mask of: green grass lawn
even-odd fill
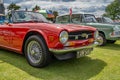
[[[103,47],[99,47],[95,48],[93,52],[88,56],[78,59],[72,59],[65,61],[61,61],[55,60],[48,66],[44,68],[34,68],[29,65],[26,61],[25,57],[21,55],[17,54],[16,53],[3,50],[0,50],[0,80],[120,80],[120,41],[118,41],[114,44],[107,44],[107,45]]]

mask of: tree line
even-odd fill
[[[114,20],[119,19],[120,19],[120,0],[114,0],[112,3],[107,6],[105,10],[105,14],[102,15],[105,16],[109,17]]]
[[[14,3],[11,3],[7,8],[8,11],[14,10],[18,10],[22,7]],[[32,8],[32,12],[33,11],[41,10],[40,6],[36,5],[36,6]],[[57,15],[58,17],[58,12],[56,11],[52,11],[54,16],[55,16],[55,19]],[[26,11],[29,9],[25,8]]]
[[[105,16],[109,17],[114,20],[119,19],[120,19],[120,0],[114,0],[113,2],[106,7],[105,11],[106,12],[102,15]],[[16,3],[12,3],[7,7],[8,11],[13,10],[19,10],[21,7],[20,6],[15,4]],[[42,9],[37,5],[36,6],[32,8],[32,11],[38,10]],[[55,18],[58,14],[58,12],[57,11],[53,11],[53,13],[55,16]],[[28,8],[24,9],[27,10],[27,9]]]

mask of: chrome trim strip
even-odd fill
[[[99,43],[98,42],[94,42],[94,43],[87,46],[79,47],[76,48],[72,47],[67,47],[63,49],[55,49],[49,48],[49,51],[54,53],[57,54],[62,54],[67,52],[76,51],[77,51],[88,48],[92,48],[98,45]]]

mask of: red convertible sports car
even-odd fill
[[[71,24],[64,25],[60,24],[53,24],[48,21],[40,14],[35,12],[25,11],[12,11],[10,15],[9,16],[9,22],[5,21],[5,23],[0,25],[0,47],[6,49],[14,51],[21,54],[25,54],[27,60],[30,65],[36,67],[43,67],[47,65],[50,61],[51,55],[54,55],[56,58],[61,59],[67,59],[75,57],[79,58],[80,57],[89,54],[93,49],[93,47],[97,45],[97,41],[96,40],[98,36],[98,32],[96,29],[96,28],[85,26],[83,26]]]

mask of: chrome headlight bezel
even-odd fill
[[[59,41],[63,44],[65,44],[68,40],[68,32],[66,31],[62,31],[59,36]]]

